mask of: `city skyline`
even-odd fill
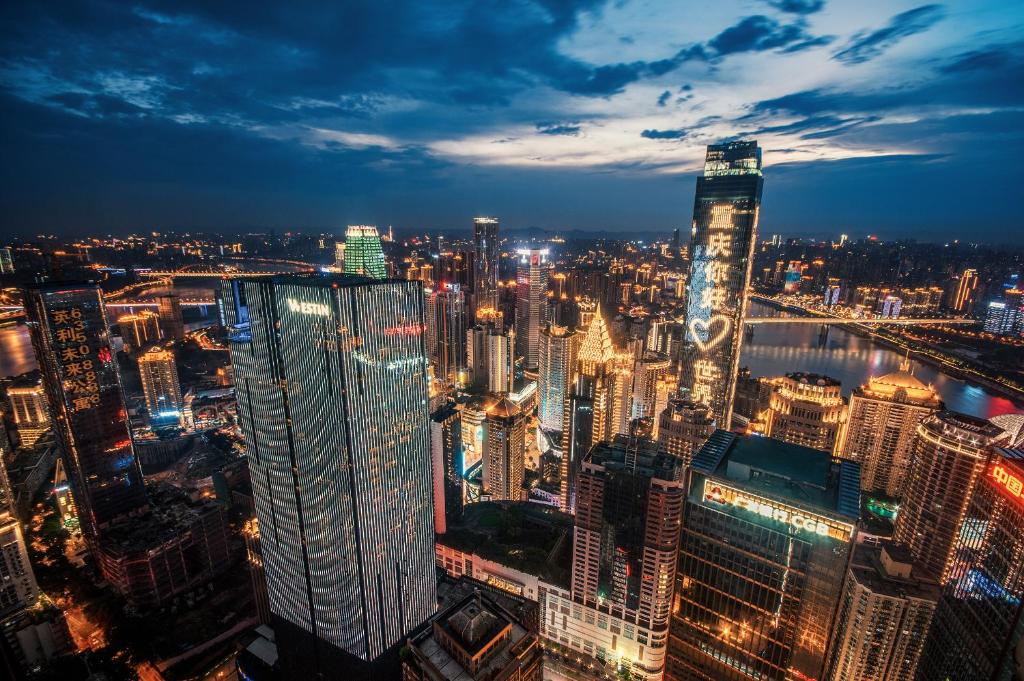
[[[1012,213],[1012,188],[1019,176],[1022,65],[1018,40],[1024,14],[1012,2],[841,3],[818,0],[723,3],[699,11],[683,3],[581,1],[556,5],[536,1],[486,11],[472,3],[365,5],[296,8],[272,7],[246,14],[203,6],[84,4],[72,13],[57,5],[5,7],[0,88],[6,160],[4,231],[25,235],[88,228],[114,232],[155,229],[332,229],[345,224],[393,224],[401,230],[453,229],[468,215],[501,215],[507,229],[670,231],[688,225],[687,204],[706,144],[743,136],[759,138],[773,189],[762,223],[764,233],[953,238],[969,229],[973,239],[996,242],[1007,237],[1001,216]],[[957,192],[934,192],[935,186],[957,186]]]

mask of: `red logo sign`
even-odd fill
[[[1024,498],[1024,480],[1014,472],[1000,464],[994,464],[990,471],[990,476],[1002,490],[1017,500]]]

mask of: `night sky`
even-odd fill
[[[0,234],[297,228],[337,230],[347,223],[393,224],[397,230],[468,229],[473,214],[498,214],[506,228],[535,226],[551,230],[666,230],[690,224],[694,182],[706,144],[738,136],[756,138],[766,151],[761,233],[822,236],[878,234],[886,238],[1020,240],[1024,153],[1024,2],[972,0],[939,4],[885,0],[760,0],[701,2],[677,0],[378,0],[371,2],[24,2],[0,2]]]

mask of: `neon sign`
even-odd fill
[[[1015,499],[1020,500],[1024,499],[1024,480],[1016,474],[1001,464],[994,464],[990,470],[990,476],[1003,491]]]
[[[787,525],[799,531],[821,536],[825,536],[841,541],[848,541],[853,534],[854,526],[821,516],[734,488],[706,478],[704,484],[704,499],[720,504],[734,506],[755,514]]]
[[[308,315],[314,315],[326,317],[330,315],[330,310],[329,306],[325,304],[303,301],[298,301],[287,297],[286,302],[290,311]]]
[[[424,325],[417,323],[408,323],[384,328],[383,332],[385,335],[394,336],[413,336],[420,335],[424,329]]]

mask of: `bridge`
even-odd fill
[[[214,277],[218,278],[239,277],[267,277],[316,271],[312,268],[301,270],[277,271],[226,271],[216,270],[194,271],[187,270],[167,271],[139,270],[135,272],[140,276],[155,278],[209,278]]]
[[[744,324],[777,324],[786,323],[829,325],[853,324],[879,326],[883,325],[890,326],[946,325],[974,325],[978,321],[971,319],[917,318],[868,318],[860,319],[822,316],[823,317],[745,317]]]
[[[105,307],[110,308],[158,307],[158,302],[150,300],[142,300],[138,301],[121,301],[114,303],[109,302],[105,303]],[[215,299],[180,299],[180,305],[190,307],[198,307],[211,306],[216,304]]]

